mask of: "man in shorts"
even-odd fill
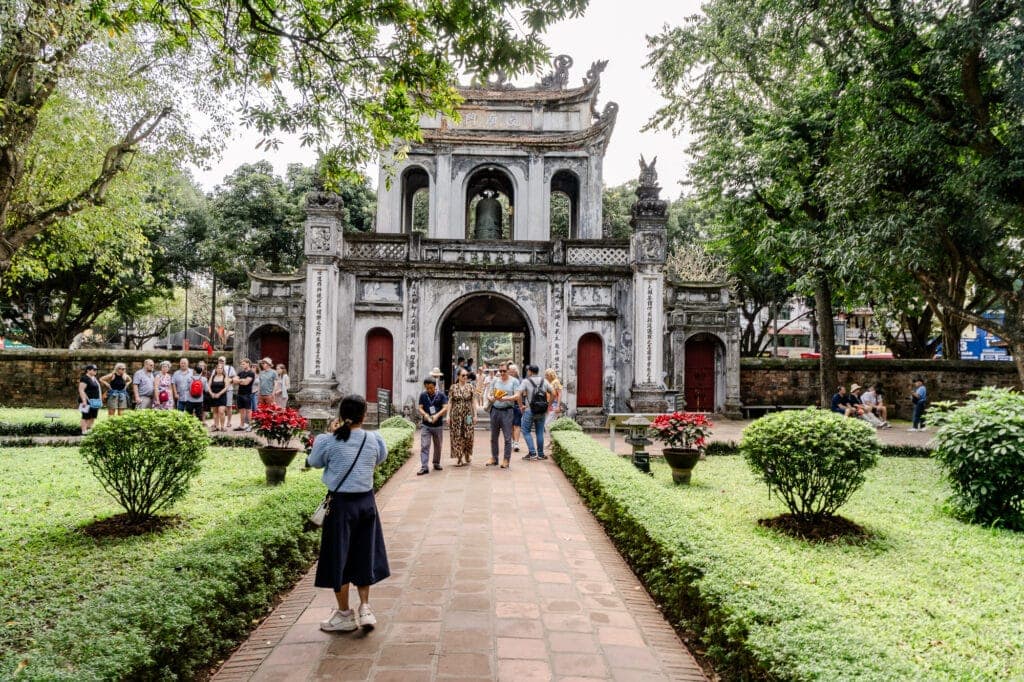
[[[240,365],[241,369],[231,383],[238,387],[235,398],[240,417],[240,425],[233,430],[239,431],[251,431],[250,418],[252,408],[253,386],[256,376],[251,367],[250,359],[243,359]]]

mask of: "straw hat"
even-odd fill
[[[858,383],[853,383],[850,388],[851,393],[856,391],[860,389],[861,387]]]
[[[438,367],[434,367],[431,371],[430,375],[436,377],[440,377],[444,375]]]

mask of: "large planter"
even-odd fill
[[[696,448],[664,448],[663,452],[664,458],[671,468],[674,483],[679,484],[689,484],[691,479],[692,471],[699,460],[700,456],[700,450]]]
[[[301,448],[273,446],[258,447],[258,451],[266,470],[266,481],[268,485],[278,485],[284,482],[287,468]]]

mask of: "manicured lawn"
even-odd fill
[[[122,539],[93,539],[80,531],[87,523],[122,511],[91,474],[74,448],[37,447],[0,449],[0,604],[4,605],[0,628],[0,679],[11,675],[23,659],[28,663],[21,675],[31,679],[52,679],[60,668],[68,679],[159,677],[169,671],[184,678],[230,646],[266,608],[275,593],[290,584],[313,559],[320,534],[303,529],[304,520],[324,494],[319,471],[301,472],[302,454],[291,464],[285,484],[272,489],[264,484],[264,470],[255,449],[212,447],[188,495],[168,512],[180,516],[183,523],[158,534]],[[406,457],[409,440],[408,432],[382,430],[397,465]]]
[[[47,414],[57,414],[61,416],[56,421],[77,426],[81,420],[81,415],[77,409],[53,408],[28,408],[0,407],[0,422],[13,423],[11,424],[37,422],[50,423],[51,419],[46,417]],[[101,409],[98,419],[106,419],[106,409]]]
[[[651,478],[635,472],[630,462],[613,456],[584,435],[559,433],[558,460],[669,613],[683,618],[710,643],[709,653],[729,676],[752,672],[783,679],[1022,679],[1024,670],[1024,535],[962,524],[943,512],[948,491],[933,460],[884,458],[840,513],[868,528],[874,539],[862,544],[812,545],[758,527],[755,521],[787,511],[753,476],[740,457],[715,457],[699,463],[689,487],[672,485],[669,467],[656,460]]]

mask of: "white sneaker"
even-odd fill
[[[911,427],[907,429],[909,433],[910,432],[915,432],[919,430],[915,427]]]
[[[517,452],[520,451],[520,447],[518,442],[514,442],[513,445],[513,450]]]
[[[358,618],[360,627],[366,632],[372,631],[377,623],[376,618],[368,604],[364,603],[360,605],[358,612]]]
[[[358,627],[353,610],[343,611],[336,609],[329,620],[320,622],[320,629],[327,632],[334,631],[341,631],[348,632],[355,631]]]

